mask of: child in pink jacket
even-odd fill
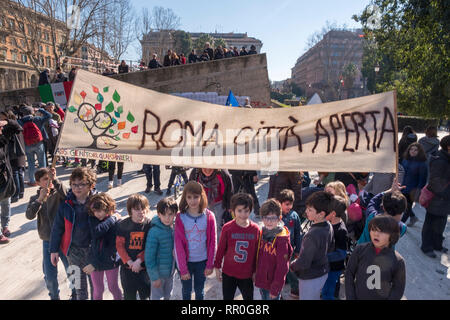
[[[192,286],[192,278],[194,281],[195,300],[204,300],[204,284],[207,276],[212,274],[214,266],[214,260],[216,249],[216,225],[214,213],[207,209],[208,203],[206,194],[203,188],[198,182],[190,181],[185,185],[180,203],[180,211],[177,215],[175,222],[175,256],[182,284],[182,294],[183,300],[191,300]]]

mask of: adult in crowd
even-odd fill
[[[59,133],[59,129],[62,123],[62,120],[59,114],[55,110],[55,104],[52,102],[48,102],[45,106],[45,110],[51,113],[52,117],[49,121],[44,124],[44,128],[47,134],[48,139],[43,141],[46,145],[46,149],[50,154],[53,160],[55,150]]]
[[[122,60],[120,66],[119,64],[118,70],[119,74],[126,73],[130,72],[129,71],[129,67],[126,63],[125,60]]]
[[[195,51],[193,48],[192,50],[188,57],[188,62],[190,63],[194,63],[198,61],[198,57],[195,53]]]
[[[210,47],[210,43],[208,42],[206,42],[204,48],[204,49],[207,53],[209,57],[209,60],[213,60],[214,58],[214,52],[212,48]]]
[[[11,204],[16,202],[24,197],[24,172],[26,163],[25,162],[25,145],[22,131],[24,130],[20,127],[20,132],[15,133],[8,145],[8,150],[10,163],[14,180],[16,190],[14,194],[11,198]],[[0,112],[0,121],[6,121],[10,120],[17,121],[15,114],[10,110],[6,112]]]
[[[57,67],[56,70],[55,77],[54,75],[53,83],[58,83],[67,81],[67,78],[62,71],[61,67]]]
[[[411,144],[410,144],[405,153],[401,164],[405,171],[403,183],[406,187],[402,191],[407,200],[407,208],[402,217],[402,222],[406,222],[410,217],[410,223],[408,226],[413,226],[418,220],[413,211],[412,212],[412,207],[417,195],[425,185],[426,183],[428,171],[427,166],[427,160],[425,152],[421,144],[416,142]]]
[[[15,135],[21,132],[22,129],[16,120],[9,119],[4,120],[0,120],[0,207],[1,211],[0,215],[1,219],[0,240],[0,244],[5,244],[9,242],[10,230],[9,232],[8,226],[10,218],[10,198],[15,194],[15,186],[9,156],[9,144],[12,143]]]
[[[69,73],[68,77],[68,81],[74,81],[75,79],[77,67],[72,67],[70,72]]]
[[[230,201],[233,194],[233,186],[230,174],[227,169],[218,169],[194,168],[191,172],[189,179],[200,183],[203,187],[206,193],[208,200],[208,209],[215,213],[217,232],[217,236],[219,237],[223,222],[224,213],[230,210]]]
[[[157,59],[157,55],[158,54],[154,53],[151,60],[150,61],[148,65],[148,68],[151,69],[155,69],[163,67],[159,62]]]
[[[401,163],[401,159],[402,160],[406,150],[411,143],[417,142],[418,138],[415,132],[411,126],[405,126],[402,133],[402,136],[399,142],[398,149],[399,159]]]
[[[49,75],[50,70],[47,68],[40,73],[40,75],[38,85],[39,86],[47,84],[50,84],[50,80]]]
[[[23,117],[17,121],[23,128],[23,133],[25,145],[25,151],[28,165],[29,185],[34,186],[36,185],[34,176],[35,168],[35,156],[36,156],[39,164],[39,168],[47,167],[44,143],[44,139],[48,138],[44,129],[43,128],[44,124],[52,118],[52,115],[41,107],[39,110],[42,116],[34,116],[35,110],[29,106],[24,106],[19,110]]]
[[[173,51],[171,55],[171,65],[173,66],[177,65],[181,65],[180,59],[176,53],[176,52]]]
[[[161,184],[160,179],[160,165],[144,164],[142,169],[146,176],[147,184],[146,186],[145,193],[150,193],[151,190],[154,186],[154,192],[158,195],[162,195],[163,193],[160,188]]]
[[[234,56],[232,52],[233,51],[228,50],[230,49],[224,48],[223,47],[224,57],[225,58],[230,58]]]
[[[436,156],[438,152],[439,146],[439,141],[437,133],[437,127],[435,126],[428,126],[425,131],[425,136],[421,138],[417,141],[421,144],[424,149],[427,159],[427,166],[429,166],[429,161],[430,163],[431,156]]]
[[[450,134],[441,139],[440,146],[441,148],[438,152],[437,156],[432,158],[430,162],[430,175],[428,188],[434,195],[429,205],[426,209],[426,213],[425,220],[423,224],[421,250],[428,256],[434,258],[436,255],[433,250],[439,251],[444,253],[449,252],[447,248],[443,247],[444,232],[450,210]]]
[[[172,50],[169,49],[167,52],[168,53],[164,56],[163,65],[165,67],[167,67],[172,65],[171,61],[172,55]]]
[[[239,56],[240,55],[238,50],[236,46],[234,47],[233,48],[233,53],[235,57]]]
[[[270,177],[269,184],[269,189],[268,198],[277,198],[281,191],[285,189],[289,189],[294,192],[295,198],[293,205],[293,210],[300,214],[302,211],[301,205],[302,199],[302,174],[299,172],[286,172],[280,171]]]
[[[199,58],[198,61],[202,62],[206,61],[210,61],[210,58],[207,50],[204,50],[202,54]]]
[[[223,59],[224,57],[224,52],[222,48],[223,47],[219,45],[215,50],[214,55],[214,60]]]
[[[248,55],[257,54],[256,47],[253,45],[251,45],[250,50],[248,53]]]
[[[180,57],[180,63],[183,65],[187,64],[186,63],[186,58],[183,52],[182,54],[181,52]]]
[[[248,55],[248,51],[247,53],[246,48],[244,45],[241,49],[240,54],[239,52],[239,56],[244,56]]]

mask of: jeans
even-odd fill
[[[334,300],[334,295],[336,287],[336,284],[339,280],[339,278],[342,272],[341,270],[337,271],[331,271],[328,273],[328,277],[322,289],[322,300]]]
[[[188,178],[187,175],[185,171],[180,171],[179,167],[173,167],[171,171],[171,172],[168,184],[168,189],[171,189],[172,185],[173,186],[176,175],[179,173],[181,174],[185,184],[189,183],[188,182]]]
[[[14,167],[13,170],[13,177],[16,188],[16,191],[12,198],[17,199],[24,196],[24,168],[22,167]]]
[[[401,221],[405,223],[410,217],[415,217],[415,215],[412,209],[413,204],[413,200],[411,198],[412,191],[408,194],[404,194],[405,198],[406,196],[407,203],[407,207],[401,219]]]
[[[281,294],[281,293],[276,297],[273,299],[270,298],[270,291],[269,291],[265,289],[260,288],[259,290],[261,295],[262,300],[280,300]]]
[[[10,219],[10,199],[12,198],[7,198],[5,199],[0,201],[0,206],[1,212],[0,217],[1,215],[1,225],[2,229],[6,227],[8,227]],[[0,237],[2,234],[2,232],[0,228]]]
[[[35,179],[34,174],[36,169],[35,168],[35,154],[36,156],[39,164],[39,168],[47,167],[46,166],[46,158],[44,146],[43,142],[42,141],[38,143],[30,146],[26,146],[25,149],[28,164],[28,168],[29,178],[30,183],[35,183]]]
[[[49,249],[50,245],[49,246],[49,241],[43,241],[43,264],[42,262],[45,283],[47,288],[49,292],[49,295],[52,300],[59,300],[59,286],[57,276],[58,272],[58,268],[52,265],[50,257],[51,257]],[[64,255],[60,249],[59,256],[65,268],[67,274],[67,269],[69,264],[65,255]],[[69,274],[66,275],[69,277]],[[74,292],[74,289],[71,291]]]
[[[173,283],[174,279],[173,275],[167,278],[160,278],[161,282],[161,286],[158,288],[153,287],[152,289],[151,296],[151,300],[161,300],[161,298],[164,298],[164,300],[169,300],[172,293],[173,287]]]
[[[158,165],[144,164],[143,166],[143,170],[146,175],[147,181],[147,188],[152,188],[154,184],[156,190],[157,189],[160,189],[160,184],[161,186],[160,179],[160,166]],[[153,176],[154,183],[153,185],[152,183],[152,178]]]
[[[204,300],[204,286],[206,279],[204,273],[206,266],[206,260],[198,262],[188,262],[188,269],[191,279],[187,280],[181,280],[182,284],[182,296],[183,300],[191,300],[192,285],[192,281],[194,281],[194,285],[195,297],[196,300]]]
[[[299,299],[302,300],[320,300],[320,294],[328,276],[328,274],[326,274],[322,276],[317,278],[306,280],[299,279]]]
[[[72,269],[72,274],[71,278],[75,287],[76,292],[77,300],[88,300],[88,276],[82,270],[85,266],[89,264],[88,260],[89,252],[89,248],[82,248],[71,245],[67,258],[69,265]]]

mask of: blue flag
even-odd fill
[[[231,90],[230,89],[229,94],[225,105],[228,106],[239,107],[239,103],[233,94]]]

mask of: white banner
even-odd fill
[[[195,167],[277,171],[382,172],[395,172],[397,140],[395,94],[392,92],[316,105],[276,109],[238,108],[216,105],[164,94],[84,71],[79,69],[72,90],[58,151],[59,155],[103,160],[148,163]]]

